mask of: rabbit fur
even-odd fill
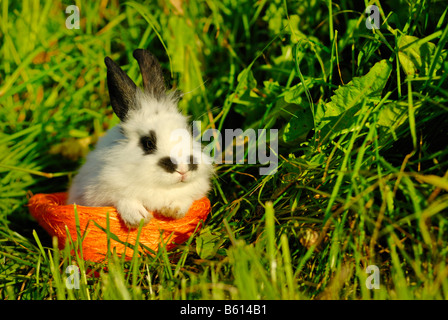
[[[120,118],[121,122],[110,130],[99,140],[95,149],[88,154],[85,164],[81,168],[70,186],[67,203],[88,206],[114,206],[127,226],[133,228],[137,227],[142,219],[147,224],[152,217],[151,211],[155,211],[167,217],[180,218],[184,216],[194,201],[206,196],[210,188],[210,178],[213,173],[211,159],[202,153],[200,143],[194,140],[186,117],[179,112],[177,105],[179,96],[177,92],[167,93],[160,64],[148,50],[136,49],[133,57],[138,61],[142,75],[144,90],[139,89],[121,68],[108,57],[104,58],[107,68],[107,79],[111,104],[116,115]]]

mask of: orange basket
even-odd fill
[[[126,259],[131,259],[133,255],[133,250],[138,234],[138,229],[129,229],[121,219],[115,207],[96,207],[76,206],[79,220],[80,233],[83,237],[82,245],[83,259],[98,262],[104,260],[108,251],[107,220],[107,213],[109,217],[109,232],[113,235],[109,237],[111,253],[114,249],[120,255],[125,255]],[[210,211],[210,201],[205,197],[194,202],[185,216],[180,219],[168,218],[153,212],[153,217],[148,224],[143,227],[140,234],[139,243],[152,250],[157,252],[160,244],[164,244],[167,250],[173,249],[176,245],[181,244],[188,240],[191,235],[202,226],[201,221],[205,221]],[[74,242],[77,238],[77,232],[74,205],[66,205],[67,192],[50,194],[36,194],[29,200],[29,209],[31,214],[48,233],[58,239],[59,248],[63,249],[67,239],[66,226]],[[123,243],[129,243],[132,247],[127,246]]]

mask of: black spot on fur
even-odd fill
[[[170,157],[164,157],[159,160],[158,165],[163,168],[163,169],[169,173],[171,173],[175,172],[177,168],[177,164],[172,161]]]
[[[157,139],[155,131],[151,130],[147,136],[142,136],[140,139],[140,145],[145,155],[154,154],[157,150]]]

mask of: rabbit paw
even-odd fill
[[[140,202],[127,200],[128,201],[121,201],[117,204],[116,208],[125,224],[131,228],[138,228],[141,220],[144,220],[144,226],[152,219],[152,215]]]
[[[158,210],[157,211],[164,216],[171,218],[178,219],[182,218],[185,216],[189,209],[192,204],[192,201],[173,201],[168,204],[170,205],[165,206]]]
[[[186,214],[179,208],[181,207],[164,207],[159,210],[158,210],[160,214],[166,217],[171,218],[178,219],[184,216]]]

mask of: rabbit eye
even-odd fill
[[[142,136],[140,139],[140,145],[145,155],[152,154],[157,150],[156,141],[157,141],[155,132],[152,129],[147,136]]]

